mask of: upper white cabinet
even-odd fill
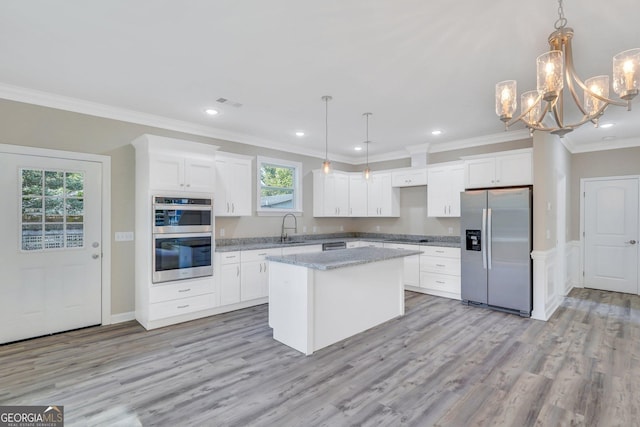
[[[485,156],[475,156],[465,158],[466,179],[465,188],[471,188],[502,187],[521,185],[529,185],[533,184],[532,168],[532,149],[523,149],[497,153]]]
[[[432,167],[428,168],[427,206],[427,216],[432,217],[460,217],[460,192],[464,191],[465,171],[464,164],[458,163]]]
[[[132,143],[136,147],[137,171],[137,177],[142,177],[140,184],[152,190],[167,191],[213,193],[215,189],[215,166],[214,157],[217,146],[152,135],[143,135]]]
[[[367,181],[361,173],[349,174],[349,216],[358,217],[367,217]]]
[[[313,172],[313,197],[314,217],[343,217],[349,215],[349,175],[346,173],[335,171],[325,175],[320,169]]]
[[[396,217],[400,216],[400,201],[399,188],[392,187],[391,178],[391,173],[372,173],[368,181],[367,202],[367,216]]]
[[[397,217],[400,213],[399,188],[392,187],[391,172],[377,173],[372,173],[369,180],[365,180],[361,173],[350,173],[335,171],[325,175],[321,170],[315,170],[313,174],[313,201],[314,217],[371,217],[375,216],[382,217]]]
[[[233,155],[226,153],[218,152],[215,157],[216,179],[215,198],[214,207],[216,216],[251,216],[252,187],[252,157],[247,156]]]
[[[427,168],[413,168],[409,169],[399,170],[392,171],[392,187],[401,187],[416,186],[427,185],[428,180],[427,173]]]

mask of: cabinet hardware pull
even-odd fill
[[[185,304],[187,305],[177,306],[178,309],[183,309],[189,307],[189,304]]]
[[[445,282],[436,280],[436,283],[441,284],[445,284]]]
[[[434,252],[439,253],[443,253],[445,252],[441,250],[437,250]]]
[[[259,272],[262,273],[262,263],[260,263],[259,268]]]
[[[436,264],[437,267],[445,267],[445,265],[441,264]]]
[[[231,212],[230,211],[230,209],[229,202],[226,203],[227,207],[227,213]]]
[[[184,292],[188,292],[192,290],[189,288],[185,289],[182,289],[177,291],[181,293]]]
[[[226,259],[231,259],[237,257],[235,256],[227,256]]]
[[[187,184],[186,187],[190,187],[190,184]]]
[[[240,274],[240,269],[238,265],[237,268],[237,278]]]
[[[257,255],[261,256],[265,256],[268,254],[266,253],[260,253]]]
[[[231,205],[232,209],[232,213],[236,212],[235,211],[235,206],[233,202],[232,203]]]

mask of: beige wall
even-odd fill
[[[571,187],[576,190],[572,192],[570,200],[573,215],[575,220],[572,222],[570,230],[570,239],[575,240],[579,240],[580,236],[580,226],[579,222],[580,214],[580,180],[584,178],[615,176],[640,175],[640,147],[629,148],[576,154],[572,155]],[[640,137],[635,139],[640,143]]]

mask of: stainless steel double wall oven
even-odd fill
[[[214,229],[213,200],[209,198],[200,198],[153,196],[153,272],[152,279],[153,283],[160,283],[177,280],[213,275]]]

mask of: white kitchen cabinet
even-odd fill
[[[313,213],[314,217],[335,217],[348,216],[349,212],[349,175],[343,172],[333,171],[328,174],[324,174],[320,169],[313,171]]]
[[[221,306],[232,304],[240,302],[241,296],[240,290],[241,282],[240,251],[234,251],[232,252],[226,252],[222,253],[217,256],[218,266],[220,301]]]
[[[248,156],[233,155],[226,153],[217,153],[215,158],[216,180],[215,196],[214,207],[216,216],[251,216],[252,186],[252,158]]]
[[[464,165],[459,163],[440,166],[428,167],[428,173],[427,200],[427,217],[460,217],[460,192],[464,191],[465,170]]]
[[[422,246],[423,254],[420,255],[420,289],[429,294],[456,299],[460,299],[461,291],[461,282],[460,249],[458,248],[431,246]]]
[[[157,195],[203,198],[214,196],[215,170],[214,157],[218,147],[212,145],[154,135],[144,134],[135,139],[132,144],[135,148],[135,278],[135,318],[145,329],[152,329],[207,316],[216,308],[219,299],[216,276],[211,276],[160,283],[153,283],[152,276],[153,269],[152,226],[152,196]]]
[[[303,253],[311,253],[322,252],[322,245],[320,244],[318,245],[314,245],[292,246],[286,246],[282,248],[282,255],[287,255]]]
[[[532,168],[532,149],[523,149],[497,153],[493,153],[488,156],[474,156],[465,158],[466,179],[465,188],[471,188],[506,187],[508,186],[529,185],[533,184]]]
[[[404,285],[416,288],[418,288],[420,283],[420,254],[403,257],[404,262],[403,279]],[[384,243],[382,247],[387,248],[405,250],[418,250],[421,248],[417,245],[389,243]]]
[[[367,216],[372,217],[400,217],[400,205],[399,188],[392,187],[391,178],[391,173],[386,172],[384,173],[372,173],[368,181],[367,194]]]
[[[271,255],[281,255],[281,248],[271,248],[269,249],[242,251],[240,256],[241,260],[240,279],[240,301],[246,301],[260,298],[264,298],[268,296],[268,261],[265,260],[265,257]]]
[[[354,217],[367,217],[367,181],[361,173],[354,173],[349,175],[349,216]]]
[[[415,168],[392,171],[392,187],[403,187],[416,186],[427,185],[428,181],[427,168]]]
[[[149,157],[150,161],[149,168],[150,174],[149,181],[152,189],[163,190],[169,190],[214,193],[215,173],[214,160],[212,156],[193,156],[190,154],[182,154],[158,152],[151,152]]]

